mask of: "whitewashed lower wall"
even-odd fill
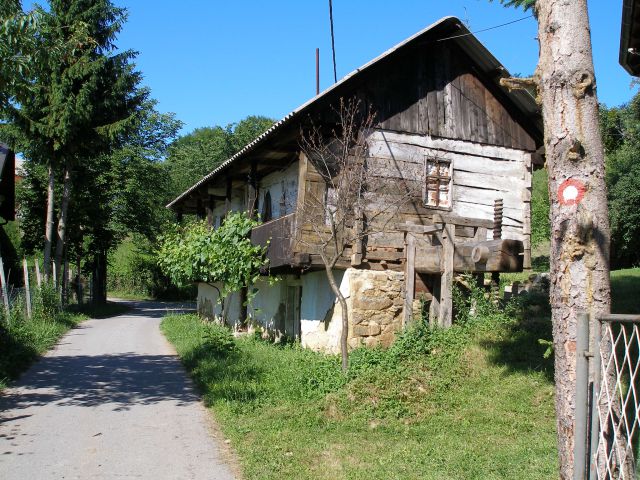
[[[306,273],[302,276],[301,341],[302,346],[330,353],[337,353],[341,350],[339,346],[341,331],[341,308],[335,295],[332,291],[324,271]],[[349,277],[351,269],[345,271],[335,270],[334,274],[342,293],[348,301],[351,295]]]
[[[215,287],[221,287],[217,284],[213,284],[214,286],[202,282],[198,284],[197,309],[199,314],[204,317],[211,319],[215,317],[219,318],[222,314],[222,309],[219,300],[219,294]],[[225,300],[225,320],[228,325],[235,326],[240,317],[241,307],[240,296],[238,293],[234,293]]]
[[[342,328],[341,308],[329,285],[324,271],[306,273],[300,276],[283,275],[278,282],[270,284],[266,278],[261,278],[254,288],[255,293],[248,307],[249,328],[259,326],[276,338],[285,333],[286,301],[287,287],[298,286],[302,288],[300,315],[300,341],[303,346],[328,353],[339,353]],[[380,272],[350,268],[344,271],[335,269],[334,275],[348,304],[350,325],[348,338],[350,349],[361,345],[374,346],[389,346],[394,339],[396,332],[400,330],[403,300],[404,274],[397,272]],[[200,284],[198,292],[198,308],[200,313],[209,317],[220,312],[216,290],[207,284]],[[228,300],[227,323],[232,326],[236,325],[240,315],[240,295],[234,294]]]

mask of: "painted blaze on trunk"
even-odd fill
[[[576,339],[578,312],[585,311],[591,314],[592,331],[599,327],[596,317],[609,312],[610,304],[609,261],[609,230],[604,167],[604,155],[598,123],[598,110],[586,0],[559,1],[555,0],[537,0],[535,9],[539,25],[540,58],[536,74],[542,106],[545,132],[545,148],[549,178],[549,191],[551,203],[551,298],[555,360],[556,408],[561,479],[573,478],[573,452],[575,441],[583,441],[574,437],[575,420],[576,356]]]

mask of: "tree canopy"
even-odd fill
[[[263,116],[249,116],[237,123],[230,124],[225,127],[218,126],[198,128],[191,133],[181,137],[172,144],[169,150],[165,166],[171,183],[167,201],[171,200],[177,196],[261,134],[273,124],[273,120]]]
[[[608,196],[611,227],[612,245],[611,259],[613,268],[631,267],[640,265],[640,165],[637,160],[640,155],[640,92],[628,104],[615,108],[601,107],[600,120],[606,154]]]

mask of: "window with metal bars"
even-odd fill
[[[425,206],[445,209],[450,210],[452,206],[452,174],[451,161],[446,159],[426,156],[425,159],[425,178],[423,195]]]

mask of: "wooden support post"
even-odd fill
[[[231,210],[232,185],[232,181],[230,177],[226,177],[226,185],[225,206],[225,217],[228,215]]]
[[[443,242],[442,269],[440,290],[440,308],[438,318],[438,323],[440,327],[447,328],[452,325],[452,315],[453,313],[452,296],[454,265],[455,243],[455,225],[447,222],[444,227],[442,238]]]
[[[207,205],[205,209],[206,213],[206,218],[208,226],[212,228],[214,227],[214,218],[213,213],[215,206],[215,200],[213,196],[209,194],[208,198],[208,202]]]
[[[525,161],[525,171],[524,175],[527,188],[524,193],[523,225],[522,231],[524,248],[523,263],[523,270],[532,270],[531,257],[531,207],[532,185],[532,178],[533,170],[532,155],[529,153],[524,155]]]
[[[23,257],[23,268],[24,278],[25,294],[27,319],[31,319],[32,315],[31,297],[30,290],[29,274],[28,269],[27,259]]]
[[[10,310],[8,297],[8,293],[3,263],[1,255],[0,256],[0,287],[3,299],[7,323],[10,318]]]
[[[39,261],[37,257],[34,257],[34,261],[36,274],[36,279],[38,288],[41,288],[42,284],[42,278],[39,265]]]
[[[201,198],[197,198],[196,211],[196,215],[199,220],[200,220],[204,219],[206,215],[204,205],[203,207],[203,202]]]
[[[430,305],[429,314],[429,323],[432,328],[439,325],[438,319],[440,310],[440,293],[441,275],[433,275],[432,300]]]
[[[257,179],[257,167],[255,162],[252,162],[249,176],[248,181],[248,200],[247,209],[248,213],[251,218],[255,218],[257,213],[258,194]]]
[[[403,323],[404,327],[408,326],[413,320],[413,306],[415,294],[415,254],[416,250],[415,243],[415,237],[412,233],[408,232],[405,235],[405,249],[406,253],[405,268],[405,293],[403,313]]]

